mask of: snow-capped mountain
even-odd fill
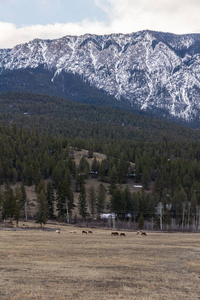
[[[53,85],[55,81],[61,74],[66,73],[78,74],[83,80],[88,82],[92,86],[105,91],[109,94],[115,96],[116,100],[125,100],[133,106],[140,110],[145,110],[169,115],[189,122],[199,118],[200,106],[200,34],[176,35],[168,33],[155,32],[151,31],[142,31],[137,33],[127,34],[116,34],[99,36],[97,35],[88,34],[81,36],[67,36],[60,39],[52,40],[42,40],[36,39],[25,44],[18,45],[11,49],[0,50],[0,75],[4,74],[9,71],[29,68],[34,69],[42,65],[52,73],[49,83]]]

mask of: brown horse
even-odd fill
[[[147,236],[146,232],[142,231],[137,231],[137,235],[142,235]]]
[[[93,234],[93,232],[92,231],[88,231],[88,234]]]
[[[120,233],[120,236],[126,236],[126,234],[124,233]]]
[[[117,232],[111,232],[111,235],[115,235],[118,236],[120,234]]]
[[[146,232],[141,232],[141,235],[147,236]]]

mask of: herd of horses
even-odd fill
[[[118,236],[126,236],[125,233],[120,233],[120,234],[117,232],[111,232],[111,235]]]
[[[126,236],[126,234],[122,232],[113,231],[112,233],[111,231],[111,235],[116,236]],[[146,236],[147,235],[146,232],[142,231],[137,231],[136,235],[137,234],[138,235],[142,235]],[[93,232],[91,230],[87,231],[83,230],[82,233],[83,234],[93,234]],[[69,232],[69,233],[74,234],[76,234],[76,231],[74,230],[70,231]],[[56,233],[60,234],[61,232],[60,230],[56,230]]]
[[[115,231],[110,233],[112,234],[110,235],[121,236],[126,236],[126,234],[121,232],[121,233]],[[137,233],[135,234],[140,235],[138,234],[146,236],[147,235],[146,232],[142,231],[137,231]]]

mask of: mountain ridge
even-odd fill
[[[174,34],[146,30],[129,34],[120,34],[101,35],[87,34],[80,36],[66,36],[59,39],[49,40],[35,39],[27,43],[18,45],[11,49],[4,49],[0,50],[0,87],[1,85],[1,77],[8,71],[22,70],[27,68],[36,69],[42,65],[53,74],[48,85],[53,86],[56,80],[59,81],[63,73],[77,75],[85,82],[94,87],[116,98],[116,101],[122,101],[133,107],[143,111],[147,111],[190,123],[195,122],[197,128],[199,127],[200,97],[200,34],[192,34],[176,35]],[[66,88],[63,84],[59,89]]]

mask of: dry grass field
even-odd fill
[[[126,236],[111,236],[111,230],[91,229],[93,234],[82,234],[82,230],[89,230],[82,228],[76,228],[65,226],[48,224],[44,227],[52,228],[52,231],[48,231],[36,229],[30,229],[18,231],[12,231],[7,229],[0,230],[0,300],[42,299],[54,300],[75,299],[87,300],[94,299],[163,299],[200,299],[200,234],[168,233],[149,233],[145,236],[136,235],[136,232],[126,232]],[[61,230],[60,234],[54,232],[58,226]],[[76,234],[69,233],[70,230],[76,230]]]

